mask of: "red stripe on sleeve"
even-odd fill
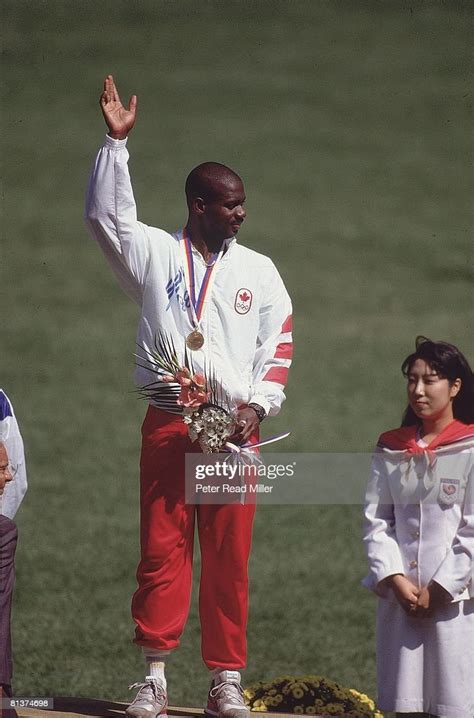
[[[272,367],[265,375],[263,378],[263,381],[272,381],[280,384],[284,386],[286,383],[288,376],[288,367]]]
[[[292,330],[292,315],[289,315],[285,320],[282,326],[281,332],[284,333],[291,332]]]
[[[286,343],[279,343],[276,349],[275,358],[292,359],[293,355],[293,344],[290,342]]]

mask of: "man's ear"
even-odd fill
[[[193,201],[193,209],[195,213],[196,214],[201,216],[205,211],[206,205],[204,199],[200,197],[196,197]]]

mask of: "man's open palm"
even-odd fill
[[[112,74],[108,75],[104,81],[104,90],[100,98],[100,104],[105,121],[110,131],[109,135],[115,139],[124,139],[135,124],[136,115],[137,99],[135,95],[130,98],[129,107],[128,109],[123,106],[117,91]]]

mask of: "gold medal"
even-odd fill
[[[187,347],[191,350],[198,350],[203,347],[204,341],[204,337],[202,333],[197,330],[193,330],[186,338],[186,343]]]

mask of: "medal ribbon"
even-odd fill
[[[215,267],[223,254],[223,250],[220,251],[212,264],[206,267],[205,274],[196,299],[196,281],[194,269],[194,262],[192,252],[192,245],[190,240],[186,235],[186,230],[183,229],[182,249],[184,248],[185,263],[189,296],[194,317],[194,323],[197,328],[202,316],[205,299],[211,288],[214,278],[213,273]]]

